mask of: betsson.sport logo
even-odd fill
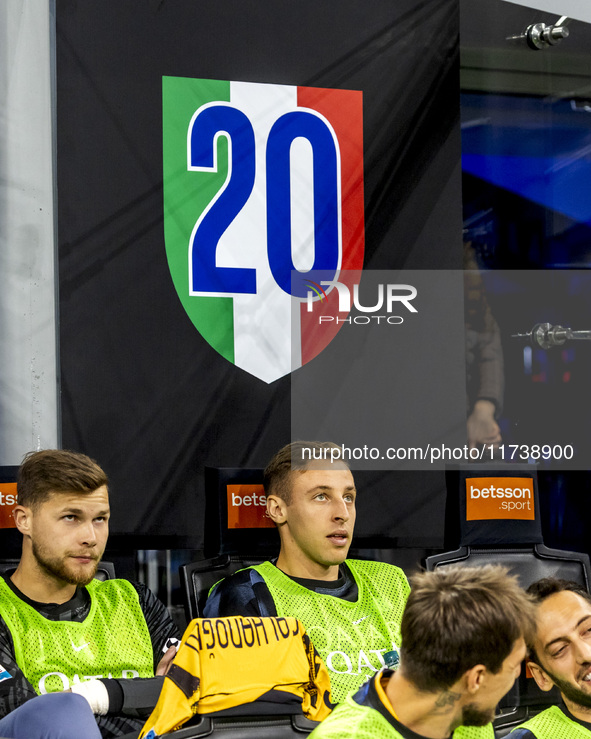
[[[0,528],[14,528],[15,524],[13,516],[13,510],[17,503],[17,498],[16,483],[0,483]]]
[[[163,77],[163,154],[164,228],[167,257],[175,288],[189,318],[208,343],[230,362],[268,383],[297,369],[322,352],[342,326],[344,321],[318,319],[339,314],[337,281],[353,294],[363,266],[364,240],[363,151],[362,92],[356,91],[170,77]],[[309,311],[311,285],[333,284],[317,294]]]
[[[266,516],[266,497],[262,484],[241,484],[227,484],[227,529],[271,528],[275,526],[274,522]]]
[[[476,478],[466,478],[466,520],[473,520],[512,519],[535,520],[533,479],[524,477],[478,477]]]

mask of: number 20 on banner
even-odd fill
[[[267,256],[271,273],[278,286],[287,293],[299,297],[305,297],[309,288],[304,281],[305,273],[296,272],[292,254],[291,211],[291,169],[290,152],[293,143],[299,138],[308,142],[312,155],[311,189],[314,195],[312,212],[314,260],[310,270],[330,281],[336,277],[340,261],[340,159],[336,137],[328,121],[314,111],[298,110],[281,115],[272,126],[265,145],[266,213]],[[196,171],[217,171],[217,139],[226,135],[231,152],[231,164],[225,186],[196,223],[190,242],[190,264],[191,294],[212,293],[256,293],[256,268],[220,267],[216,265],[216,250],[220,238],[241,211],[253,192],[256,170],[256,144],[252,123],[244,113],[228,104],[212,103],[199,109],[191,122],[189,133],[189,169]],[[292,284],[292,273],[302,275],[298,284]]]
[[[163,78],[164,221],[167,258],[178,295],[195,326],[218,351],[238,365],[257,375],[242,363],[236,332],[247,317],[256,322],[260,343],[250,337],[247,353],[261,354],[255,365],[268,361],[263,346],[270,340],[269,331],[286,332],[276,322],[290,319],[293,298],[303,299],[308,295],[310,282],[337,280],[341,270],[361,270],[363,259],[363,186],[362,103],[361,92],[181,78]],[[230,305],[215,308],[216,326],[212,326],[212,313],[196,300],[231,300],[232,326],[222,331],[220,322],[229,319]],[[291,352],[291,368],[281,358],[276,372],[283,374],[294,369],[293,348],[279,344],[279,356]],[[298,366],[309,360],[302,351]]]

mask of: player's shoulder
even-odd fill
[[[115,589],[129,590],[133,588],[138,592],[142,592],[148,588],[142,583],[122,578],[111,578],[103,579],[95,578],[85,587],[88,589],[102,590]]]
[[[403,570],[399,567],[395,565],[375,560],[347,559],[345,562],[353,572],[363,572],[369,575],[376,576],[381,576],[390,578],[406,580],[406,576]]]
[[[349,696],[344,702],[339,704],[327,718],[310,734],[310,739],[340,739],[344,736],[354,736],[359,739],[374,739],[379,732],[384,729],[384,720],[374,708],[363,703],[359,704]]]
[[[143,583],[122,578],[110,578],[103,580],[95,579],[85,588],[94,594],[101,593],[108,598],[108,594],[123,593],[128,597],[131,595],[136,595],[142,607],[146,604],[157,598],[147,586]]]
[[[219,592],[244,586],[251,586],[255,583],[265,581],[262,576],[252,565],[238,570],[222,579],[217,582],[213,587],[211,592],[217,591]]]
[[[254,567],[248,567],[237,571],[216,583],[211,589],[205,606],[203,615],[207,617],[240,615],[249,616],[276,615],[276,610],[273,600],[263,577]]]

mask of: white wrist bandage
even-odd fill
[[[84,697],[88,702],[94,714],[101,715],[107,715],[109,707],[109,698],[106,686],[99,680],[93,679],[76,684],[71,686],[71,692],[76,693]]]

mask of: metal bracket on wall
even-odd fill
[[[522,33],[517,35],[508,37],[507,41],[520,43],[525,42],[532,50],[539,50],[554,46],[564,39],[568,37],[570,32],[567,26],[572,20],[563,15],[554,25],[547,25],[542,22],[529,25]]]

